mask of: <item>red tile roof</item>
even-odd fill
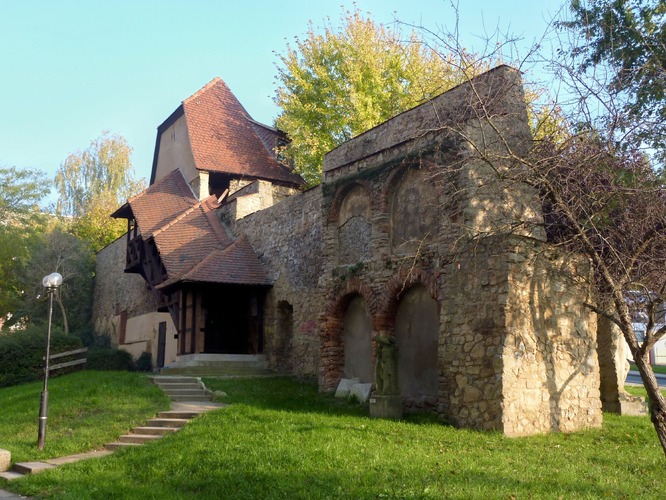
[[[268,285],[272,284],[259,260],[245,236],[241,237],[223,250],[215,250],[206,257],[198,264],[178,278],[170,280],[157,287],[163,288],[171,285],[176,282],[199,282],[247,285]]]
[[[183,105],[196,169],[212,172],[217,172],[263,179],[298,185],[303,184],[303,179],[281,164],[273,157],[260,138],[250,116],[224,82],[219,78],[215,78],[200,90],[183,101]]]
[[[199,201],[195,197],[179,170],[175,170],[130,200],[113,215],[122,217],[135,216],[143,240],[153,238],[167,274],[166,281],[158,287],[162,288],[181,281],[238,284],[267,285],[271,284],[260,262],[246,238],[242,237],[235,241],[226,231],[214,211],[219,205],[215,196]],[[132,213],[127,210],[128,205]]]
[[[170,222],[189,208],[198,201],[192,190],[185,180],[180,170],[175,170],[137,195],[129,199],[127,203],[112,214],[112,217],[121,218],[135,218],[139,227],[143,239],[147,239],[157,230]]]

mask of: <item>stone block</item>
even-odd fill
[[[374,418],[398,419],[402,418],[403,412],[402,400],[401,396],[389,396],[375,395],[369,399],[370,416]]]
[[[360,403],[364,403],[368,401],[372,388],[372,383],[355,383],[351,388],[350,392],[350,396],[356,397]]]
[[[340,381],[336,390],[335,395],[336,398],[344,398],[349,397],[352,386],[359,383],[359,379],[344,379],[343,377]]]
[[[628,416],[645,416],[649,415],[649,409],[645,399],[639,396],[633,396],[625,393],[620,395],[618,399],[614,401],[602,401],[602,407],[603,411]]]
[[[0,450],[0,472],[4,472],[9,470],[11,462],[11,452],[7,450],[1,449]]]

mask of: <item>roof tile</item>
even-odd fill
[[[183,105],[196,169],[212,172],[218,172],[258,178],[298,185],[303,184],[303,179],[281,164],[273,157],[260,138],[249,114],[221,79],[216,77],[199,91],[183,101]]]

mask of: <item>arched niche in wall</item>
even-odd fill
[[[430,398],[437,398],[438,392],[438,352],[439,318],[437,301],[432,298],[424,286],[416,285],[405,294],[398,305],[395,322],[395,333],[398,349],[398,378],[401,394],[405,399]]]
[[[416,252],[423,244],[432,241],[437,230],[437,219],[438,207],[436,191],[429,171],[423,168],[412,167],[405,169],[394,179],[392,191],[390,195],[390,213],[391,249],[393,254],[408,254]]]
[[[356,184],[347,191],[340,204],[338,219],[338,255],[340,264],[351,264],[370,259],[370,249],[372,229],[371,220],[370,198],[367,191],[363,186]]]
[[[344,378],[357,378],[363,383],[373,383],[372,344],[371,340],[372,328],[372,319],[365,300],[361,296],[357,296],[352,299],[347,308],[343,321],[343,330],[342,334],[344,349]]]

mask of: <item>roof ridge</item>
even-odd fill
[[[219,76],[215,76],[213,79],[191,95],[183,100],[182,103],[183,104],[187,103],[195,99],[212,87],[216,85],[220,82],[228,88],[226,84]]]
[[[184,211],[176,217],[163,226],[159,228],[152,232],[152,236],[160,234],[171,227],[198,208],[202,203],[200,200],[193,205],[189,208]]]
[[[221,205],[217,203],[217,199],[215,195],[212,195],[202,201],[202,211],[207,218],[211,227],[223,249],[225,249],[232,245],[235,241],[233,238],[228,235],[220,220],[213,211]]]

